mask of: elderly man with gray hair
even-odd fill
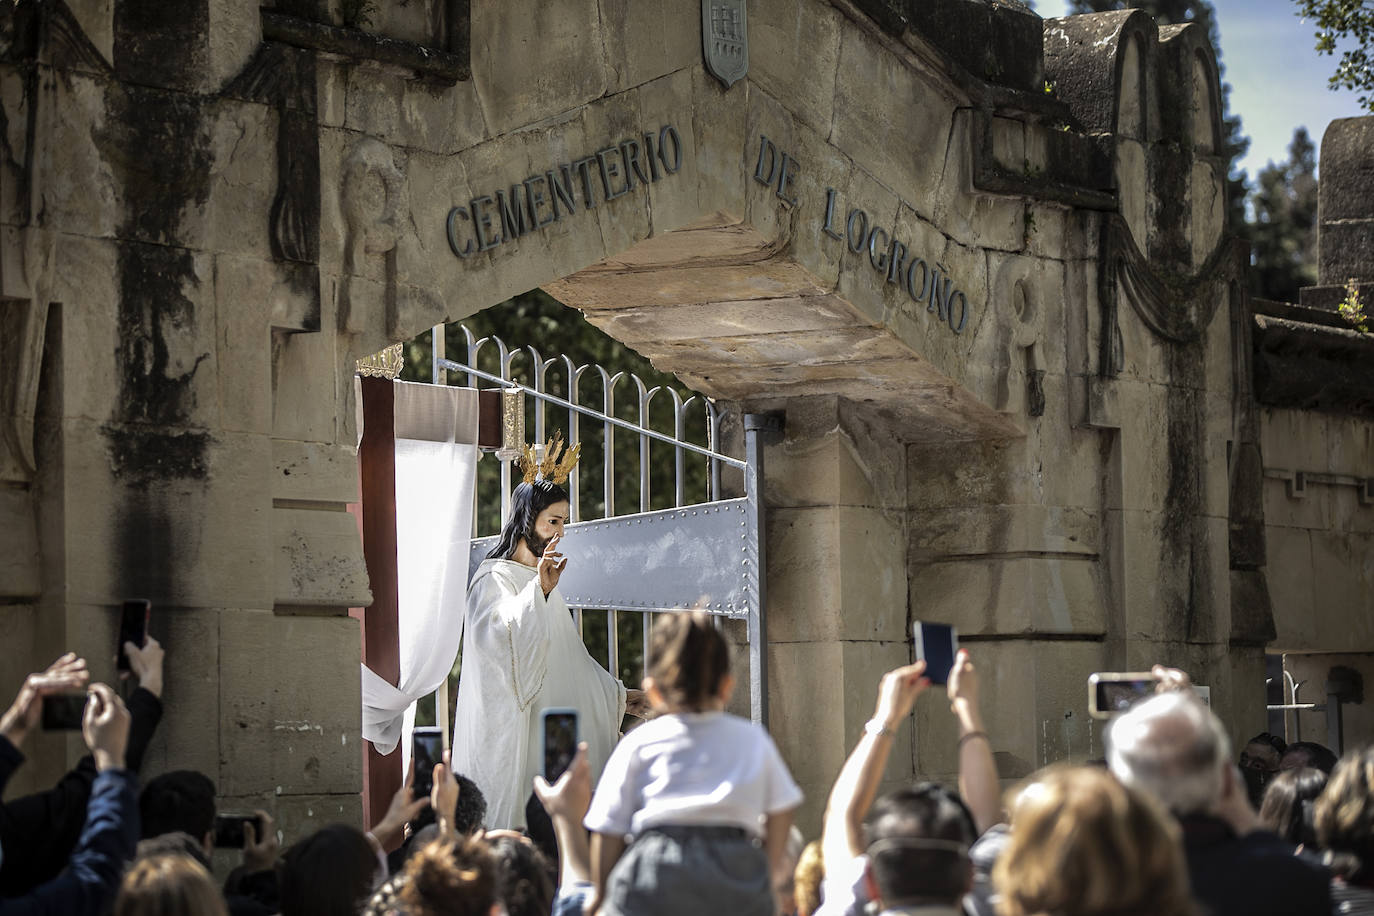
[[[1328,873],[1322,868],[1294,855],[1295,849],[1259,826],[1248,801],[1244,783],[1231,758],[1231,743],[1220,720],[1198,699],[1182,673],[1156,667],[1156,677],[1172,688],[1140,703],[1111,722],[1107,735],[1109,769],[1124,783],[1153,794],[1176,816],[1183,828],[1185,852],[1194,894],[1215,916],[1325,916],[1332,912]]]

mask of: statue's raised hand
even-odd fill
[[[537,567],[541,588],[546,598],[557,586],[563,571],[567,564],[567,558],[555,550],[562,537],[561,533],[556,535],[549,541],[539,559]]]

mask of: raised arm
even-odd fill
[[[0,916],[58,913],[95,916],[106,911],[113,899],[126,863],[133,858],[138,836],[138,815],[135,778],[124,766],[130,718],[125,706],[108,686],[95,683],[84,714],[83,733],[98,771],[81,836],[64,873],[33,891],[30,895],[0,901]]]
[[[973,815],[979,835],[1003,820],[1000,785],[990,739],[985,730],[979,706],[979,682],[977,673],[967,650],[961,649],[952,668],[947,688],[952,710],[959,723],[958,755],[959,759],[958,782],[960,794]]]
[[[589,764],[587,759],[588,745],[584,742],[579,744],[577,752],[570,766],[554,784],[550,785],[541,774],[534,777],[534,792],[552,820],[559,852],[560,893],[570,891],[575,885],[593,883],[588,832],[582,825],[590,804],[592,789]]]
[[[469,600],[470,626],[469,636],[477,641],[483,653],[491,659],[500,660],[519,709],[526,710],[541,690],[547,668],[550,637],[545,609],[546,598],[537,575],[521,586],[499,570],[483,578]]]
[[[911,712],[916,699],[931,683],[924,676],[924,661],[888,672],[882,679],[874,717],[868,724],[856,747],[845,763],[830,793],[824,821],[822,840],[823,857],[829,868],[835,868],[863,853],[862,822],[874,800],[891,751],[895,731]]]

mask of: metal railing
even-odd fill
[[[721,466],[746,470],[746,462],[718,451],[721,417],[712,401],[695,394],[685,397],[673,388],[648,385],[633,372],[611,372],[597,364],[578,365],[566,355],[546,358],[532,345],[513,349],[497,336],[476,338],[466,326],[462,327],[466,345],[465,361],[460,363],[446,357],[443,324],[432,328],[432,381],[447,385],[449,372],[464,374],[469,387],[495,386],[520,389],[532,400],[534,441],[542,444],[549,436],[550,421],[565,420],[565,438],[569,447],[599,436],[602,447],[602,518],[613,518],[619,514],[616,497],[615,431],[622,430],[638,437],[639,481],[638,513],[653,510],[650,468],[650,444],[656,442],[673,447],[673,508],[686,504],[686,468],[689,455],[707,461],[707,502],[721,499]],[[618,676],[620,667],[619,614],[640,613],[642,624],[641,660],[647,660],[653,611],[631,612],[607,610],[606,633],[609,671]],[[628,380],[637,400],[637,423],[615,416],[617,387]],[[672,432],[659,431],[650,425],[650,410],[657,396],[671,398]],[[507,521],[512,488],[511,458],[501,458],[500,521]],[[570,522],[581,521],[581,466],[569,476]],[[581,405],[584,375],[600,380],[601,402],[599,409]],[[705,447],[687,440],[692,414],[699,412],[704,423]],[[497,372],[490,372],[477,368],[485,347],[495,347]],[[563,378],[566,397],[551,393],[549,373],[554,368]],[[583,611],[600,609],[573,608],[579,628],[583,627]],[[479,508],[474,514],[474,538],[489,532],[478,531]],[[522,368],[530,384],[515,380],[516,368]],[[583,430],[583,419],[589,420],[590,430]]]

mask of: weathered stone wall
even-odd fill
[[[1259,426],[1249,394],[1249,326],[1236,253],[1225,235],[1215,59],[1196,27],[1158,28],[1139,12],[1047,21],[982,0],[906,3],[757,0],[749,5],[750,75],[728,91],[703,70],[695,3],[610,0],[484,2],[388,5],[369,34],[339,27],[337,4],[284,0],[272,6],[190,0],[172,13],[85,0],[3,8],[0,89],[9,147],[0,188],[0,319],[4,343],[0,510],[1,634],[25,648],[0,660],[0,689],[67,645],[87,654],[105,678],[119,599],[138,593],[156,601],[154,631],[169,647],[168,715],[148,767],[195,766],[215,776],[229,805],[269,807],[292,838],[312,819],[358,816],[358,626],[345,610],[369,602],[355,520],[353,360],[539,285],[695,388],[733,406],[783,410],[787,433],[767,454],[771,726],[809,797],[801,824],[814,833],[827,789],[871,708],[878,675],[909,657],[912,619],[955,622],[986,672],[990,731],[1009,779],[1052,760],[1101,753],[1083,704],[1087,672],[1164,661],[1190,668],[1240,734],[1261,727],[1262,645],[1273,636],[1264,568]],[[888,778],[951,774],[951,721],[937,697],[926,701]],[[38,756],[53,764],[76,750],[43,737]]]
[[[1374,335],[1359,331],[1337,313],[1337,305],[1348,296],[1347,283],[1352,282],[1368,307],[1374,276],[1374,198],[1370,194],[1374,163],[1370,141],[1374,133],[1374,117],[1333,121],[1323,138],[1319,223],[1319,285],[1301,290],[1301,304],[1260,303],[1256,320],[1257,398],[1263,406],[1264,515],[1277,634],[1274,647],[1287,653],[1374,651],[1374,442]],[[1308,670],[1322,662],[1318,658],[1304,663]]]
[[[1317,414],[1281,409],[1264,410],[1264,506],[1269,556],[1269,580],[1278,634],[1272,648],[1287,652],[1374,651],[1374,515],[1374,423],[1367,418]]]

